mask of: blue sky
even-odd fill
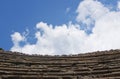
[[[63,52],[62,54],[64,54],[64,52],[70,52],[74,53],[74,52],[77,52],[78,53],[80,51],[80,52],[89,52],[90,51],[120,48],[116,43],[119,43],[119,41],[113,39],[109,41],[117,41],[117,42],[110,43],[110,44],[106,42],[107,39],[110,39],[113,38],[113,35],[108,35],[106,32],[104,32],[105,29],[108,28],[108,30],[111,28],[112,28],[111,32],[109,34],[113,33],[114,35],[116,27],[119,28],[119,19],[117,18],[117,15],[119,17],[119,10],[118,3],[120,0],[0,0],[0,47],[5,49],[5,50],[19,51],[20,52],[27,52],[23,50],[27,47],[29,49],[33,46],[36,48],[37,51],[40,51],[40,50],[37,50],[38,49],[44,50],[40,52],[48,52],[51,47],[52,50],[50,50],[52,52],[52,54],[58,54],[60,53]],[[108,17],[109,17],[109,19],[113,19],[118,25],[114,25],[114,23],[110,24],[111,20],[108,20]],[[43,34],[43,36],[39,36],[39,32],[40,34],[42,33],[40,32],[42,30],[45,31]],[[104,35],[106,35],[106,38],[105,39],[100,39],[103,38],[102,33],[104,33]],[[27,35],[25,36],[25,33],[27,33],[27,31],[26,30],[29,30],[29,35]],[[52,35],[47,34],[48,31],[50,31]],[[110,24],[110,27],[107,27],[108,25],[107,24]],[[50,30],[50,27],[52,26],[53,28]],[[32,50],[30,52],[37,52]],[[112,24],[113,24],[115,27],[113,28]],[[16,40],[17,40],[17,46],[16,46]],[[88,51],[82,51],[88,49]],[[55,27],[60,27],[60,28],[55,28]],[[99,31],[100,32],[100,34],[98,32],[95,31]],[[35,36],[36,34],[38,34],[38,36]],[[95,13],[98,10],[98,13]],[[82,33],[83,30],[85,33]],[[71,36],[68,35],[71,33]],[[95,13],[94,16],[92,14]],[[67,34],[69,30],[69,34]],[[119,39],[119,35],[118,38],[115,39]],[[73,49],[69,51],[69,49]],[[106,23],[104,22],[105,19]],[[38,39],[41,38],[42,40]],[[76,30],[76,31],[73,31],[73,30]],[[118,30],[118,33],[120,30]],[[20,39],[17,39],[19,37]],[[95,43],[95,44],[92,44],[92,43]],[[105,45],[102,45],[104,43]],[[18,50],[21,49],[21,51]],[[50,24],[52,25],[50,26]],[[100,27],[99,25],[101,25]],[[94,35],[96,35],[95,37]],[[66,38],[68,36],[68,38]],[[109,36],[108,38],[107,36]],[[106,42],[105,44],[104,42]],[[99,46],[101,46],[100,48]],[[80,50],[78,50],[80,48]],[[75,51],[76,49],[77,51]],[[56,53],[57,51],[58,53]],[[104,27],[101,27],[104,26]],[[49,30],[46,29],[49,29]],[[47,33],[46,30],[47,30]],[[57,34],[57,37],[56,34]],[[100,37],[100,38],[97,38]],[[46,41],[43,41],[46,40]],[[86,48],[86,49],[83,48]],[[39,43],[40,42],[40,44]]]
[[[0,42],[0,47],[5,48],[3,49],[9,50],[12,46],[13,45],[11,40],[10,36],[14,31],[23,32],[27,27],[30,30],[34,29],[35,24],[41,21],[47,22],[48,24],[59,25],[65,23],[66,23],[71,20],[74,20],[75,14],[76,16],[75,11],[80,1],[81,0],[74,0],[76,1],[70,0],[0,0],[0,28],[1,26],[0,33],[0,37],[1,35]],[[68,13],[66,13],[66,9],[69,8],[70,8],[70,12]]]

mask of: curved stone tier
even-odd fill
[[[120,79],[120,50],[109,50],[111,51],[106,51],[89,53],[83,54],[74,55],[52,56],[45,56],[39,55],[41,56],[33,55],[26,55],[19,53],[7,51],[0,51],[0,79]]]

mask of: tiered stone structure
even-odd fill
[[[5,51],[0,51],[0,79],[120,79],[120,50],[111,50],[109,51],[95,52],[91,53],[75,55],[71,55],[53,56],[47,56],[27,55],[22,54],[13,52]]]

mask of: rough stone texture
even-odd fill
[[[40,56],[34,55],[27,55],[15,52],[6,51],[0,50],[0,79],[120,79],[120,50],[114,50],[98,52],[88,53],[86,54],[72,55],[66,56],[68,55],[58,56],[44,56],[38,55]]]

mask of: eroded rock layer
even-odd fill
[[[96,52],[91,53],[75,55],[71,55],[67,56],[68,55],[58,56],[48,56],[26,55],[18,53],[6,51],[0,51],[0,79],[120,79],[120,50],[112,50],[108,51]]]

